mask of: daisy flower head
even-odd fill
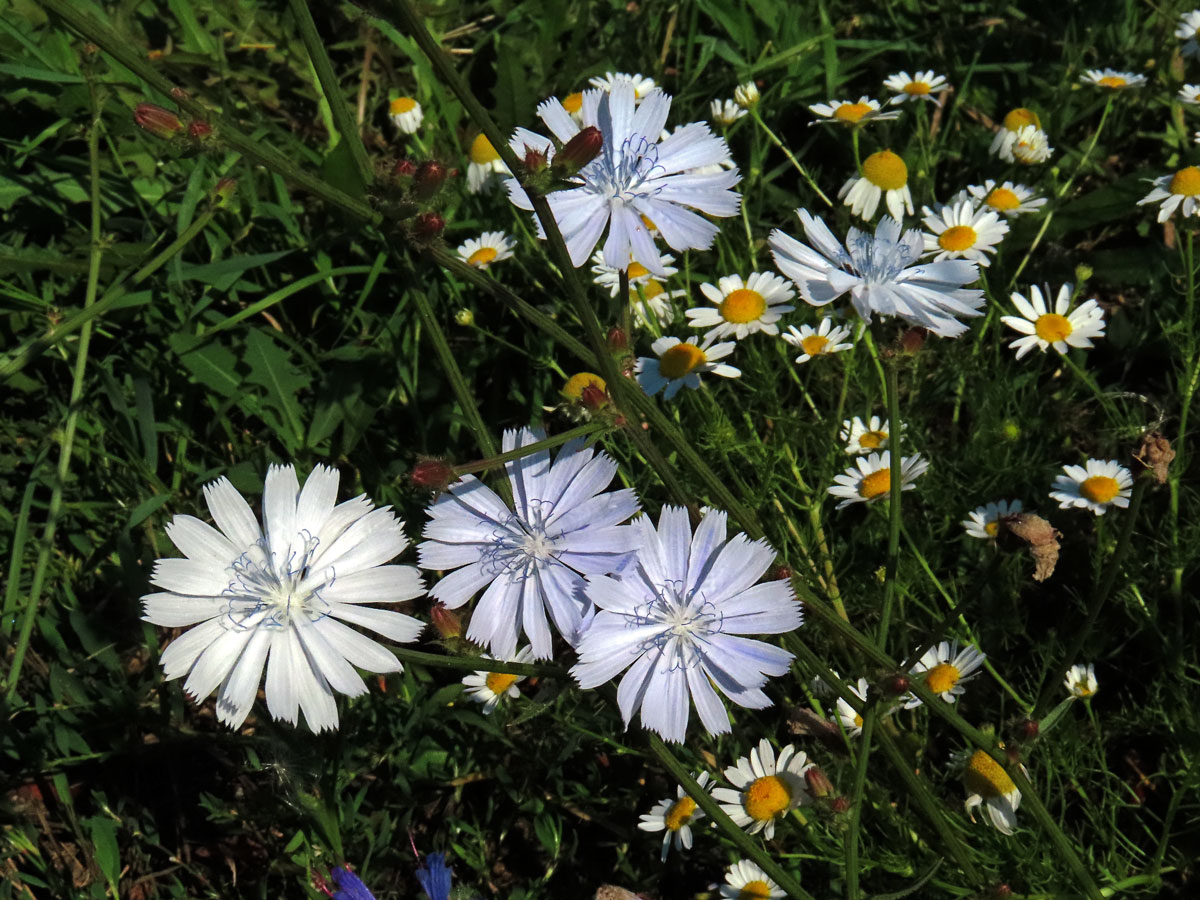
[[[888,448],[890,427],[888,420],[882,420],[877,416],[871,416],[867,422],[856,416],[851,420],[843,420],[839,438],[847,443],[845,450],[846,454],[862,454]],[[902,422],[900,428],[901,434],[906,429]]]
[[[872,501],[889,497],[891,488],[890,450],[881,454],[873,452],[868,456],[860,456],[855,459],[855,465],[848,468],[843,474],[835,476],[835,484],[828,488],[828,493],[835,497],[843,498],[836,508],[840,509],[855,503]],[[912,490],[915,486],[913,482],[927,471],[929,463],[918,454],[911,457],[903,457],[901,464],[901,490]]]
[[[967,645],[960,650],[958,641],[950,643],[943,641],[928,650],[909,672],[914,675],[924,675],[925,685],[947,703],[954,703],[965,691],[963,683],[972,679],[986,659],[986,655],[972,645]],[[903,704],[905,709],[917,708],[922,704],[921,698],[911,693]]]
[[[955,203],[943,205],[936,209],[923,206],[924,224],[929,231],[923,235],[925,251],[936,261],[958,258],[972,260],[985,267],[990,265],[990,254],[995,254],[995,247],[1009,231],[1009,227],[995,211],[983,208],[976,209],[974,202],[968,197]]]
[[[391,100],[389,104],[389,116],[399,131],[405,134],[414,134],[420,127],[423,120],[423,111],[418,101],[410,97],[400,96]]]
[[[838,123],[850,126],[855,126],[876,120],[892,120],[900,117],[897,111],[884,111],[879,101],[863,96],[858,101],[842,100],[832,100],[827,103],[814,104],[809,106],[810,111],[823,118],[809,124]]]
[[[852,737],[857,737],[861,735],[863,719],[845,699],[838,697],[836,707],[836,717],[847,734]],[[866,678],[859,678],[857,685],[848,685],[849,689],[859,701],[866,702],[869,684]]]
[[[1072,697],[1079,699],[1087,699],[1093,696],[1098,689],[1098,684],[1094,670],[1094,664],[1078,664],[1072,665],[1065,675],[1064,686]]]
[[[1017,142],[1019,133],[1025,128],[1030,127],[1041,130],[1041,121],[1037,114],[1028,108],[1019,107],[1008,112],[1005,116],[990,145],[989,152],[1004,161],[1009,162],[1014,162],[1013,147]]]
[[[466,604],[480,589],[484,591],[472,614],[466,637],[501,659],[514,659],[520,633],[528,635],[535,660],[552,656],[552,639],[546,613],[567,642],[574,644],[590,605],[583,593],[584,575],[617,572],[630,558],[636,543],[635,533],[622,524],[640,509],[632,489],[604,492],[616,474],[616,462],[577,439],[564,445],[553,460],[545,449],[504,464],[514,500],[512,508],[475,476],[463,475],[428,508],[423,542],[418,546],[420,566],[428,570],[454,570],[431,588],[430,596],[454,610]],[[504,432],[501,451],[507,453],[545,439],[543,431],[524,428]]]
[[[707,340],[701,345],[697,336],[693,336],[682,342],[678,337],[661,337],[650,346],[656,357],[638,357],[635,370],[639,384],[651,397],[663,389],[663,400],[670,400],[684,387],[695,390],[701,386],[700,375],[709,372],[722,377],[735,378],[741,375],[740,369],[717,361],[731,355],[736,342],[713,343]]]
[[[1058,292],[1053,312],[1049,311],[1041,290],[1035,285],[1030,287],[1028,299],[1015,291],[1010,298],[1021,316],[1002,316],[1000,321],[1024,335],[1008,345],[1016,351],[1016,358],[1020,359],[1036,346],[1044,353],[1051,346],[1061,355],[1066,353],[1069,347],[1088,348],[1093,346],[1091,339],[1103,336],[1105,329],[1104,312],[1095,299],[1089,299],[1071,311],[1072,284],[1064,284]],[[1051,293],[1048,284],[1045,288],[1046,297]]]
[[[602,250],[597,250],[593,257],[591,270],[594,275],[593,283],[608,289],[611,297],[616,297],[620,289],[621,268],[607,265]],[[630,288],[646,284],[655,279],[648,269],[637,261],[629,260],[626,266],[626,271]],[[664,253],[661,258],[663,278],[677,274],[678,269],[670,264],[674,262],[674,256]]]
[[[577,647],[579,661],[570,672],[582,688],[593,688],[628,670],[621,680],[616,697],[627,728],[640,707],[642,725],[672,742],[684,741],[692,703],[705,729],[713,735],[731,732],[729,718],[717,690],[741,707],[760,709],[772,704],[762,689],[769,677],[786,674],[792,655],[789,651],[743,636],[791,632],[802,624],[802,614],[788,579],[757,583],[775,561],[776,553],[765,541],[751,541],[742,533],[727,539],[725,512],[708,509],[693,534],[686,509],[664,505],[656,527],[647,515],[634,520],[633,529],[639,536],[636,563],[623,572],[620,580],[602,576],[589,577],[585,591],[598,610]]]
[[[1178,99],[1182,102],[1191,105],[1195,105],[1200,104],[1200,85],[1186,84],[1177,92]]]
[[[587,261],[605,230],[604,261],[609,266],[625,266],[633,258],[657,277],[664,277],[664,267],[647,222],[652,222],[665,242],[674,250],[707,249],[720,229],[704,216],[727,217],[738,214],[741,198],[731,189],[742,179],[736,168],[698,175],[687,170],[729,161],[729,149],[724,139],[713,134],[706,123],[690,123],[662,138],[672,98],[655,89],[635,108],[634,83],[617,79],[610,93],[587,91],[584,95],[580,122],[576,122],[555,98],[548,99],[537,107],[540,118],[560,142],[566,144],[585,127],[598,128],[603,138],[601,150],[571,181],[577,186],[551,193],[546,197],[576,267]],[[553,157],[554,145],[549,139],[521,127],[510,142],[515,152],[524,156],[527,147]],[[532,203],[515,178],[505,182],[512,202],[519,208],[532,211]]]
[[[667,290],[659,280],[651,279],[645,283],[630,289],[629,298],[635,322],[639,327],[648,328],[652,322],[660,329],[670,324],[675,318],[674,300],[687,297],[688,293],[686,289]]]
[[[900,156],[889,150],[883,150],[872,154],[863,160],[860,175],[847,180],[839,192],[839,199],[844,198],[844,204],[851,207],[852,213],[867,220],[873,218],[882,197],[891,216],[898,221],[902,220],[905,212],[912,216],[914,210],[911,192],[907,182],[907,166]]]
[[[1008,217],[1036,211],[1046,203],[1046,198],[1035,197],[1035,191],[1027,186],[1007,181],[999,185],[989,178],[983,185],[969,185],[967,191],[981,208],[985,207]]]
[[[734,92],[734,99],[736,103],[744,109],[749,110],[756,106],[760,99],[759,89],[754,81],[750,80],[737,86]]]
[[[1080,78],[1081,82],[1113,91],[1118,91],[1130,88],[1144,86],[1147,80],[1144,75],[1119,71],[1109,68],[1102,69],[1088,69]]]
[[[1186,41],[1180,51],[1184,57],[1200,57],[1200,42],[1196,39],[1200,33],[1200,8],[1182,14],[1174,32],[1176,38]]]
[[[766,840],[773,839],[776,820],[783,817],[792,809],[810,801],[804,774],[811,766],[804,751],[797,751],[791,743],[784,747],[777,758],[769,741],[764,737],[747,757],[740,758],[735,765],[726,769],[724,775],[734,788],[715,788],[712,795],[734,822],[751,834],[762,832]]]
[[[747,114],[747,110],[732,99],[721,100],[713,99],[710,104],[710,115],[713,122],[719,125],[726,126],[730,125]]]
[[[266,666],[265,697],[271,717],[296,725],[300,711],[312,732],[338,728],[334,691],[355,697],[368,690],[355,667],[376,673],[399,672],[403,666],[390,651],[349,625],[358,625],[399,644],[414,641],[425,624],[407,615],[369,604],[397,603],[420,596],[425,591],[418,571],[412,566],[383,565],[408,547],[402,524],[388,507],[376,509],[364,494],[337,505],[338,469],[316,465],[301,490],[293,465],[269,467],[262,498],[262,523],[226,477],[205,486],[205,498],[216,529],[189,515],[176,515],[166,532],[185,558],[158,559],[150,582],[162,591],[143,596],[144,620],[168,628],[195,626],[175,640],[161,653],[166,680],[188,676],[183,689],[199,701],[218,689],[216,717],[231,728],[240,728],[250,711]]]
[[[1016,162],[1026,165],[1039,164],[1049,159],[1053,152],[1053,148],[1049,144],[1048,135],[1041,129],[1034,126],[1026,126],[1017,132],[1012,147],[1012,156]]]
[[[1153,189],[1142,199],[1138,202],[1138,206],[1162,201],[1156,221],[1163,223],[1180,208],[1183,216],[1191,216],[1200,213],[1200,166],[1187,166],[1172,174],[1153,179]]]
[[[677,850],[690,849],[693,845],[692,822],[703,818],[705,814],[680,785],[676,797],[662,800],[651,809],[650,813],[641,815],[638,829],[649,832],[664,831],[662,843],[661,861],[665,862],[672,844]],[[705,772],[696,777],[700,788],[706,788],[711,779],[709,773]]]
[[[483,704],[482,714],[490,715],[505,696],[514,700],[521,693],[516,685],[525,680],[525,676],[493,671],[484,671],[480,670],[468,675],[462,679],[466,695],[473,701]],[[531,662],[532,650],[528,646],[523,648],[509,661],[521,663]],[[483,659],[493,658],[484,653]]]
[[[635,102],[639,103],[648,97],[651,92],[655,90],[656,84],[652,78],[644,76],[639,73],[634,74],[606,72],[604,76],[595,76],[589,79],[589,84],[593,87],[611,94],[616,85],[622,82],[628,82],[633,86]]]
[[[844,247],[831,233],[823,220],[803,210],[796,210],[811,246],[803,244],[776,228],[768,239],[778,268],[797,285],[803,298],[812,306],[823,306],[849,291],[855,310],[868,323],[873,313],[899,317],[944,337],[956,337],[968,329],[957,317],[979,315],[984,301],[983,291],[961,287],[979,279],[978,265],[965,260],[947,260],[916,265],[924,249],[924,240],[915,228],[902,233],[900,222],[887,216],[880,220],[873,236],[851,227]]]
[[[1020,804],[1021,794],[1004,768],[983,750],[976,750],[965,759],[963,777],[968,796],[964,804],[971,821],[976,822],[972,811],[986,804],[989,819],[995,828],[1005,835],[1011,835],[1016,827],[1016,812]]]
[[[496,176],[510,174],[508,169],[493,146],[484,134],[480,133],[473,140],[468,151],[467,181],[469,193],[476,194],[488,189],[496,182]]]
[[[473,268],[485,269],[494,263],[511,258],[516,244],[503,231],[483,232],[478,238],[470,238],[457,248],[458,255]]]
[[[846,342],[851,335],[850,328],[840,325],[834,327],[832,316],[823,316],[816,330],[810,325],[804,324],[798,329],[794,326],[788,326],[788,332],[782,335],[783,340],[801,350],[801,354],[793,361],[797,364],[802,364],[818,356],[828,355],[853,348],[853,342]]]
[[[1088,458],[1084,466],[1068,465],[1063,466],[1064,474],[1056,475],[1050,497],[1059,503],[1061,509],[1077,508],[1089,509],[1097,516],[1102,515],[1112,506],[1123,508],[1128,507],[1133,481],[1131,472],[1116,460],[1101,460]]]
[[[968,536],[985,540],[994,540],[998,533],[1001,520],[1006,517],[1015,515],[1022,510],[1022,504],[1020,500],[1003,500],[996,502],[990,502],[973,510],[968,514],[968,518],[961,523]]]
[[[561,102],[563,107],[577,122],[581,120],[583,101],[583,92],[572,92],[563,98]]]
[[[689,309],[685,312],[691,327],[711,329],[704,336],[707,341],[730,336],[740,340],[755,332],[776,335],[780,332],[777,323],[783,314],[793,311],[795,307],[785,304],[794,297],[794,293],[786,279],[772,273],[754,272],[744,281],[738,274],[719,278],[717,286],[707,283],[700,285],[701,292],[715,306]]]
[[[919,100],[938,102],[934,95],[950,89],[945,76],[936,75],[931,69],[923,72],[918,71],[910,78],[907,71],[902,71],[887,78],[883,85],[894,93],[891,104],[897,104]]]
[[[756,864],[744,859],[733,864],[726,872],[726,884],[721,886],[719,896],[724,900],[777,900],[786,896],[785,892]]]

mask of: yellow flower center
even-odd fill
[[[503,695],[517,680],[519,676],[510,674],[495,672],[491,672],[486,677],[485,682],[488,689],[498,696]]]
[[[999,528],[999,522],[997,521],[986,522],[983,529],[988,536],[993,538],[997,535]]]
[[[859,493],[864,499],[869,500],[889,493],[891,488],[890,468],[883,468],[865,476],[859,486]]]
[[[473,141],[469,150],[469,157],[471,162],[481,165],[487,165],[499,159],[499,155],[484,134],[480,133]]]
[[[828,338],[815,334],[803,338],[800,342],[800,346],[806,355],[815,356],[824,353],[826,346],[830,343]]]
[[[738,324],[742,324],[754,321],[760,318],[766,309],[767,303],[759,292],[744,288],[735,290],[725,297],[719,307],[719,311],[723,319],[727,322]]]
[[[997,187],[990,192],[985,201],[989,206],[998,211],[1006,211],[1015,209],[1020,206],[1020,201],[1015,192],[1007,188],[1001,187]]]
[[[961,674],[957,667],[949,663],[941,663],[929,670],[926,679],[926,685],[932,692],[940,694],[950,690],[956,685],[961,678]]]
[[[888,433],[883,431],[866,431],[859,438],[859,446],[864,449],[878,449],[888,438]]]
[[[652,279],[642,285],[642,291],[644,296],[647,301],[651,300],[665,293],[665,289],[660,282]],[[631,300],[636,301],[640,299],[636,289],[631,289],[630,294]]]
[[[690,821],[696,809],[696,804],[690,797],[686,796],[677,800],[668,810],[664,817],[665,827],[674,833]]]
[[[706,354],[695,344],[683,342],[670,347],[662,354],[659,360],[659,371],[662,377],[672,380],[684,377],[696,368],[706,362]]]
[[[657,226],[650,218],[643,214],[639,214],[639,217],[646,228],[651,231],[657,230]]]
[[[1200,168],[1193,166],[1188,166],[1176,172],[1172,178],[1169,187],[1170,193],[1186,196],[1195,196],[1200,195]]]
[[[770,887],[765,881],[759,880],[754,880],[746,883],[739,891],[736,900],[769,900],[770,896]]]
[[[574,92],[565,97],[562,103],[565,110],[573,115],[581,110],[583,98],[582,92]]]
[[[1112,75],[1100,78],[1096,83],[1100,86],[1114,89],[1123,87],[1127,85],[1126,79],[1120,76]]]
[[[1108,503],[1120,492],[1119,484],[1115,479],[1107,476],[1091,476],[1079,485],[1080,494],[1089,500],[1098,503]]]
[[[889,150],[882,150],[867,157],[862,166],[862,174],[873,184],[884,190],[895,190],[905,187],[907,180],[907,168],[902,158]]]
[[[564,385],[561,392],[568,399],[578,401],[582,398],[584,390],[589,387],[594,387],[603,393],[606,389],[606,382],[598,375],[588,372],[580,372],[570,377]]]
[[[1007,130],[1015,132],[1028,125],[1034,125],[1040,128],[1041,126],[1040,120],[1036,113],[1029,109],[1025,108],[1015,108],[1004,117],[1003,126]]]
[[[397,97],[390,102],[390,114],[395,115],[405,114],[413,110],[418,105],[415,99],[408,97]]]
[[[914,81],[904,85],[903,92],[911,96],[920,96],[929,95],[931,88],[930,84],[926,82]]]
[[[469,265],[479,268],[484,268],[494,260],[497,255],[497,250],[492,247],[481,247],[470,255],[467,261]]]
[[[1054,313],[1047,313],[1039,317],[1035,323],[1036,336],[1045,341],[1052,343],[1064,340],[1071,335],[1074,329],[1068,318]]]
[[[629,265],[627,270],[629,279],[631,280],[645,276],[649,274],[648,270],[644,266],[637,262],[631,262]]]
[[[854,723],[855,727],[860,728],[863,726],[863,720],[861,715],[855,713],[854,719]]]
[[[868,104],[862,103],[845,103],[838,106],[833,113],[833,118],[844,122],[853,123],[857,123],[868,113],[873,110]]]
[[[976,750],[968,760],[964,773],[964,780],[968,790],[985,798],[994,798],[1008,795],[1016,789],[1011,779],[1002,767],[984,751]]]
[[[946,229],[938,238],[938,244],[944,250],[951,252],[960,252],[972,248],[976,243],[978,236],[976,232],[970,225],[957,225]]]
[[[792,791],[786,782],[778,776],[771,775],[758,778],[747,787],[743,802],[743,806],[747,814],[756,821],[767,821],[786,811],[792,801]]]
[[[1087,684],[1083,682],[1076,682],[1073,688],[1075,694],[1081,698],[1091,697],[1095,692],[1087,686]]]

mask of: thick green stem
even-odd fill
[[[863,720],[851,793],[852,804],[844,840],[845,866],[845,884],[847,900],[859,900],[861,894],[859,878],[859,834],[863,807],[866,801],[866,778],[877,714],[878,701],[872,701],[866,705],[860,714]]]
[[[612,426],[603,422],[593,422],[569,430],[540,441],[535,442],[513,450],[473,462],[452,467],[456,475],[471,474],[504,465],[508,462],[526,457],[538,452],[554,448],[577,438],[611,430]]]
[[[895,592],[899,554],[901,522],[901,499],[903,483],[903,460],[901,443],[902,425],[899,415],[898,380],[896,365],[894,359],[887,369],[886,387],[889,418],[888,429],[890,475],[889,527],[884,592],[877,643],[884,650],[887,646],[887,637]]]
[[[462,671],[479,671],[498,672],[526,676],[566,677],[567,671],[563,668],[551,665],[522,663],[478,657],[456,656],[441,655],[398,647],[389,648],[401,661],[433,667]]]

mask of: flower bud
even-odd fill
[[[1075,269],[1075,275],[1076,283],[1082,288],[1084,283],[1091,279],[1094,273],[1093,268],[1085,264],[1078,264]]]
[[[1164,484],[1168,478],[1168,469],[1176,454],[1169,441],[1160,432],[1147,432],[1143,436],[1138,449],[1134,455],[1134,460],[1146,469],[1152,471],[1157,484]]]
[[[793,576],[794,573],[791,567],[782,564],[775,567],[771,573],[771,577],[776,580],[790,580]]]
[[[590,388],[599,392],[603,397],[607,392],[607,386],[605,381],[598,375],[588,372],[579,372],[569,378],[561,390],[563,397],[569,401],[583,402],[584,392]]]
[[[438,193],[446,177],[446,170],[441,163],[432,160],[420,163],[416,168],[413,178],[413,196],[420,200],[428,200]]]
[[[454,468],[445,460],[434,458],[422,458],[414,465],[409,476],[412,483],[417,487],[435,491],[442,491],[457,477]]]
[[[925,342],[928,332],[926,329],[918,327],[908,328],[900,337],[899,342],[901,351],[908,354],[914,354],[921,350]]]
[[[613,326],[608,332],[606,338],[606,342],[610,351],[615,352],[628,350],[629,346],[629,340],[628,335],[623,329],[618,326]]]
[[[523,161],[526,169],[529,174],[535,174],[544,171],[547,167],[547,158],[545,153],[541,151],[526,145]]]
[[[432,623],[442,639],[456,638],[462,636],[462,623],[459,615],[445,606],[443,602],[436,602],[429,612]]]
[[[413,222],[413,234],[419,238],[428,239],[435,237],[441,233],[445,226],[445,220],[439,215],[432,212],[427,212],[416,216]]]
[[[884,680],[880,685],[882,692],[887,695],[896,696],[903,694],[909,691],[911,687],[911,681],[905,674],[896,674]]]
[[[1000,883],[992,890],[992,897],[996,900],[1006,900],[1012,895],[1012,891],[1009,885],[1005,883]]]
[[[237,184],[236,179],[229,177],[224,177],[218,181],[213,190],[212,195],[212,200],[216,206],[224,206],[230,201],[236,192]]]
[[[472,310],[466,308],[462,308],[455,313],[455,320],[458,325],[468,327],[474,324],[475,318]]]
[[[416,164],[410,160],[405,158],[401,158],[396,161],[392,169],[392,173],[393,177],[409,178],[415,175],[417,169]]]
[[[607,392],[601,388],[593,384],[589,384],[583,389],[580,399],[581,404],[587,409],[594,412],[608,405],[609,400]]]
[[[195,120],[189,123],[188,129],[189,137],[195,140],[203,140],[209,138],[213,133],[213,129],[211,125],[201,120]]]
[[[177,116],[168,110],[155,104],[141,103],[134,110],[135,124],[159,138],[171,139],[180,134],[184,129],[184,125]]]
[[[754,81],[749,81],[738,86],[734,92],[734,99],[737,104],[745,109],[751,109],[759,103],[760,96],[758,87]]]
[[[603,133],[593,125],[583,129],[570,139],[554,158],[555,173],[561,176],[573,176],[600,154],[603,145]]]
[[[1017,731],[1020,740],[1028,742],[1037,738],[1039,733],[1040,728],[1039,721],[1031,719],[1025,719],[1018,724]]]
[[[834,792],[834,786],[825,773],[818,767],[814,765],[806,770],[804,776],[810,795],[819,798],[830,797]]]
[[[851,803],[847,797],[839,796],[830,801],[830,808],[834,813],[841,814],[848,812],[851,807]]]

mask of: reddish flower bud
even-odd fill
[[[211,125],[206,122],[199,120],[194,120],[189,124],[188,129],[189,135],[192,139],[201,140],[208,138],[213,134],[213,129]]]
[[[913,354],[917,352],[922,348],[928,334],[928,330],[918,327],[913,327],[905,331],[900,337],[899,342],[900,348],[904,353]]]
[[[410,178],[416,174],[417,166],[410,159],[402,158],[396,161],[392,169],[392,175],[396,177]]]
[[[536,173],[544,170],[547,166],[547,162],[546,153],[526,145],[524,156],[524,164],[529,173]]]
[[[446,171],[443,165],[436,161],[425,161],[417,166],[413,178],[413,195],[420,200],[427,200],[437,194],[446,178]]]
[[[594,384],[590,384],[582,389],[580,400],[581,404],[587,409],[592,411],[596,411],[608,405],[609,399],[607,392]]]
[[[433,238],[442,232],[445,226],[445,220],[439,215],[432,212],[427,212],[414,217],[413,232],[417,237],[425,239]]]
[[[772,578],[776,580],[790,580],[793,576],[793,570],[788,566],[784,565],[780,565],[775,567],[772,573]]]
[[[134,110],[135,121],[138,126],[156,136],[165,139],[170,139],[180,134],[184,129],[184,125],[177,116],[168,110],[154,104],[140,103]]]
[[[1017,731],[1020,739],[1024,741],[1032,741],[1038,737],[1040,728],[1039,722],[1035,720],[1027,719],[1018,724]]]
[[[231,199],[236,192],[237,183],[235,179],[230,177],[224,177],[218,181],[212,192],[212,200],[218,205],[224,205]]]
[[[834,793],[834,786],[824,772],[815,765],[808,768],[805,772],[805,779],[810,793],[815,797],[822,798],[830,796]]]
[[[442,491],[457,477],[453,468],[448,462],[435,458],[426,458],[418,461],[413,467],[410,473],[410,480],[415,486],[435,491]]]
[[[462,624],[460,616],[446,607],[443,603],[437,601],[431,609],[430,616],[433,625],[443,639],[448,639],[462,636]]]
[[[896,696],[908,692],[911,686],[910,680],[906,675],[898,674],[885,679],[880,686],[885,694]]]
[[[1007,900],[1012,894],[1011,888],[1006,883],[1002,883],[993,888],[992,896],[998,900]]]
[[[851,807],[851,804],[848,798],[840,796],[833,799],[830,803],[830,809],[834,812],[840,814],[848,812]]]
[[[603,134],[597,127],[589,126],[572,137],[555,157],[554,162],[556,173],[566,175],[574,175],[594,159],[601,151],[603,144]]]
[[[629,345],[629,340],[628,336],[624,330],[618,326],[613,326],[608,332],[606,338],[608,348],[612,351],[623,351],[628,349]]]

